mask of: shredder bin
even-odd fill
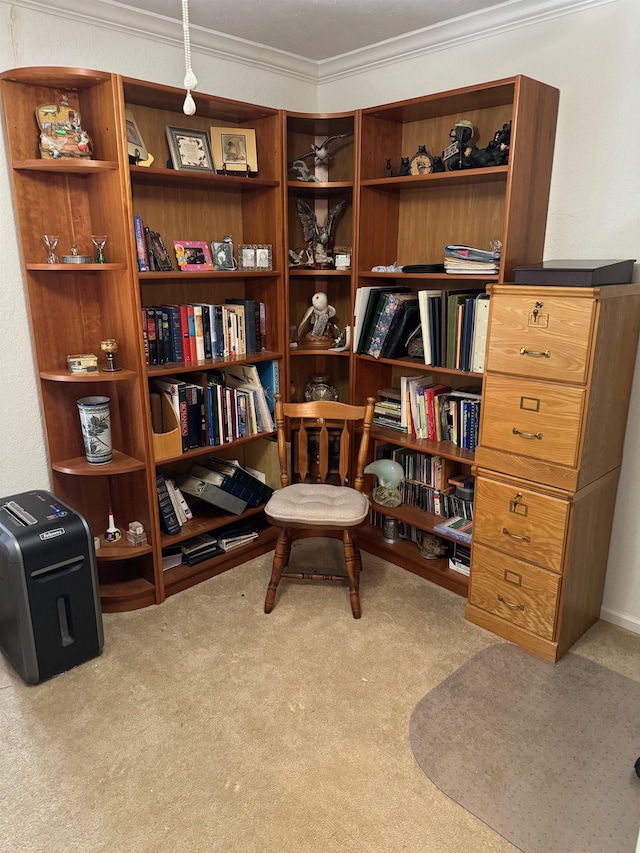
[[[37,684],[99,655],[103,650],[104,640],[93,535],[86,519],[51,493],[43,490],[35,490],[0,498],[0,649],[27,683]]]

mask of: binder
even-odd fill
[[[471,365],[471,372],[483,373],[485,368],[485,360],[488,328],[489,306],[489,302],[490,298],[488,294],[480,294],[476,299]]]

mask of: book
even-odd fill
[[[215,484],[190,475],[177,474],[174,478],[176,484],[182,492],[202,500],[234,515],[240,515],[246,510],[247,502],[224,490]]]
[[[260,337],[259,322],[259,308],[258,311],[258,327],[256,324],[256,304],[255,300],[235,298],[227,298],[224,304],[241,306],[244,311],[244,319],[246,354],[255,354],[259,347],[257,343]]]
[[[194,304],[189,307],[193,310],[193,324],[195,340],[195,360],[199,361],[203,361],[205,357],[204,334],[202,308],[202,304]]]
[[[150,270],[146,239],[144,231],[143,219],[138,215],[134,215],[133,222],[138,272],[146,272]]]
[[[161,305],[161,309],[167,313],[169,330],[169,347],[168,360],[172,362],[183,362],[183,343],[181,323],[180,306],[176,304]]]
[[[260,382],[264,390],[267,404],[272,415],[274,414],[275,406],[275,396],[280,390],[280,366],[278,360],[274,360],[259,362],[256,365]]]
[[[254,505],[268,501],[273,493],[273,489],[258,479],[236,462],[219,458],[215,456],[210,456],[207,462],[207,466],[232,479],[236,479],[242,484],[255,493],[259,499],[257,504],[249,504]]]
[[[470,293],[449,293],[446,300],[446,343],[445,366],[448,368],[456,368],[457,319],[457,311],[458,305],[464,303],[465,298],[469,297]]]
[[[475,310],[475,298],[466,298],[464,304],[464,309],[462,335],[461,350],[460,369],[464,371],[470,371],[472,339]]]
[[[411,335],[420,324],[419,307],[417,297],[412,296],[401,302],[393,318],[381,350],[380,357],[390,359],[399,358],[407,354],[408,342]]]
[[[147,334],[147,343],[149,355],[149,365],[158,365],[158,345],[157,328],[156,311],[154,307],[145,307],[143,310],[146,316],[145,326]]]
[[[490,298],[488,294],[479,294],[476,298],[475,316],[473,333],[472,350],[470,368],[471,372],[483,373],[484,371],[488,326],[489,308]]]
[[[467,544],[471,544],[472,538],[472,530],[473,520],[455,516],[454,517],[445,519],[434,526],[434,532],[446,535]]]
[[[261,383],[259,374],[255,364],[240,364],[224,368],[227,386],[255,392],[256,413],[258,432],[272,432],[275,428],[275,423],[267,402],[265,391]]]
[[[263,502],[259,497],[256,492],[246,486],[238,479],[232,476],[228,476],[219,470],[208,465],[202,465],[196,464],[191,467],[190,475],[204,481],[208,484],[213,485],[244,502],[246,506],[253,508],[257,507]]]
[[[375,358],[379,358],[388,334],[391,329],[400,306],[404,302],[414,297],[409,292],[407,294],[392,292],[387,292],[381,302],[381,309],[376,322],[370,344],[367,353]]]
[[[179,523],[181,526],[188,520],[181,505],[177,498],[177,494],[173,480],[169,478],[165,478],[166,487]]]
[[[364,305],[360,313],[362,314],[362,325],[359,331],[359,335],[356,353],[363,354],[367,353],[370,346],[375,326],[379,317],[386,294],[390,292],[408,292],[408,287],[400,287],[380,286],[382,287],[360,288],[358,290],[368,291],[366,305]]]
[[[435,348],[439,341],[439,337],[436,341],[436,330],[434,326],[434,307],[430,305],[431,301],[442,296],[441,292],[437,291],[418,291],[418,301],[424,353],[424,361],[426,365],[438,365],[438,360],[434,360]],[[437,334],[439,335],[439,318],[438,316],[437,329]]]
[[[176,515],[175,510],[168,491],[164,475],[158,471],[156,474],[156,487],[158,500],[160,524],[164,532],[169,535],[174,535],[180,532],[181,525]]]

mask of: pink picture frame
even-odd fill
[[[214,269],[213,263],[207,242],[179,241],[174,241],[174,246],[177,262],[180,270],[188,272],[206,272]]]

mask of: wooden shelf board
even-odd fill
[[[358,535],[358,542],[362,550],[367,551],[399,566],[463,597],[468,597],[469,578],[461,573],[448,568],[448,558],[444,557],[433,560],[428,560],[422,557],[416,544],[405,540],[393,545],[384,542],[379,529],[370,525],[363,528]]]
[[[75,160],[67,158],[54,159],[30,159],[14,161],[12,165],[13,169],[19,171],[36,171],[66,174],[88,174],[107,171],[113,171],[118,169],[118,161],[108,161],[87,159]]]
[[[440,273],[413,273],[391,272],[376,272],[363,270],[358,272],[358,276],[362,278],[408,280],[416,279],[437,281],[444,285],[437,288],[442,290],[453,289],[458,290],[467,288],[461,287],[462,282],[469,282],[475,284],[467,289],[478,289],[475,283],[479,281],[486,283],[499,282],[500,276],[496,274],[479,275],[473,274],[457,275],[444,272]],[[444,282],[450,282],[450,287],[444,284]]]
[[[371,440],[376,440],[388,442],[429,454],[440,456],[446,459],[457,461],[470,465],[474,463],[475,456],[474,452],[458,447],[449,441],[441,442],[415,438],[403,432],[373,424],[371,430]]]
[[[161,534],[161,547],[166,547],[202,534],[207,533],[236,522],[243,521],[253,516],[259,515],[264,510],[264,505],[256,508],[250,508],[238,516],[226,514],[216,514],[216,507],[201,501],[194,503],[195,498],[186,495],[194,511],[194,518],[184,524],[180,533],[173,535]]]
[[[58,382],[83,383],[103,383],[132,380],[138,376],[134,371],[123,368],[115,372],[109,372],[102,370],[96,372],[88,373],[72,374],[67,371],[62,371],[44,370],[39,372],[40,379]]]
[[[302,269],[295,267],[289,267],[289,277],[321,277],[328,276],[351,277],[351,270],[321,269]]]
[[[350,350],[342,350],[336,351],[333,349],[321,349],[298,347],[290,349],[289,355],[292,357],[326,355],[334,357],[342,356],[343,357],[347,357],[351,354]]]
[[[110,80],[112,75],[108,72],[93,71],[88,69],[71,67],[57,67],[53,69],[47,66],[33,66],[13,69],[0,75],[0,79],[27,84],[34,86],[53,87],[63,89],[75,88],[86,89]],[[52,80],[52,71],[56,76]]]
[[[53,462],[51,466],[53,470],[63,473],[79,476],[107,476],[132,472],[145,469],[145,461],[134,459],[114,449],[113,454],[113,459],[110,463],[89,464],[84,456],[58,462]]]
[[[102,611],[108,613],[121,612],[139,609],[155,604],[156,600],[154,585],[142,578],[136,578],[132,580],[100,585],[100,598]]]
[[[199,279],[206,278],[225,279],[229,278],[233,279],[278,277],[282,273],[277,270],[271,270],[265,271],[259,270],[204,270],[201,272],[184,272],[180,270],[175,270],[164,272],[159,271],[138,273],[138,277],[141,282],[150,281],[157,281],[172,282],[178,280]]]
[[[152,552],[152,548],[150,544],[136,546],[127,540],[125,532],[123,532],[122,539],[117,542],[106,542],[103,536],[100,537],[100,548],[96,550],[96,557],[98,562],[102,562],[124,560],[144,555]]]
[[[293,180],[287,182],[287,187],[291,195],[295,194],[300,195],[324,198],[349,192],[353,190],[354,185],[352,181],[320,182],[306,182]]]
[[[480,382],[484,374],[456,369],[430,365],[426,365],[422,359],[418,358],[413,359],[408,357],[396,359],[387,359],[382,357],[375,359],[371,356],[362,354],[357,358],[368,360],[372,360],[378,363],[384,363],[399,366],[405,366],[409,369],[430,372],[444,373],[471,379],[476,379]]]
[[[424,190],[427,186],[438,187],[454,184],[491,183],[505,181],[508,173],[508,166],[494,166],[483,168],[471,169],[434,173],[424,175],[366,179],[361,181],[361,188],[380,188],[394,190],[401,188],[412,188]]]
[[[436,535],[451,542],[457,542],[461,544],[459,539],[435,530],[435,526],[446,519],[442,517],[410,505],[403,503],[396,507],[386,507],[376,503],[369,494],[370,503],[372,508],[386,516],[395,518],[403,522]]]
[[[167,362],[161,365],[147,365],[147,373],[149,377],[168,375],[211,369],[217,369],[233,365],[283,359],[282,353],[264,351],[259,353],[219,359],[207,359],[194,362]]]
[[[122,263],[112,263],[98,264],[94,263],[84,264],[70,264],[26,263],[25,268],[32,271],[57,272],[101,272],[126,269],[126,265]]]
[[[130,173],[132,183],[147,184],[153,183],[175,188],[196,186],[200,189],[211,189],[217,192],[240,192],[279,188],[279,181],[273,180],[265,180],[258,177],[248,177],[240,175],[230,175],[161,168],[129,165]]]

